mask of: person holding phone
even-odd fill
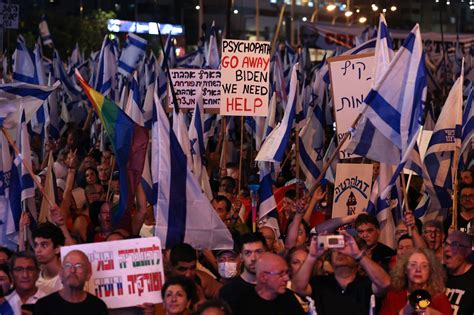
[[[361,251],[356,241],[349,233],[342,231],[344,239],[343,247],[330,249],[331,255],[331,263],[334,270],[334,275],[328,275],[310,277],[313,267],[317,260],[328,248],[318,248],[318,236],[312,234],[308,255],[301,267],[292,277],[292,287],[295,292],[303,296],[310,296],[317,302],[316,306],[318,315],[335,314],[352,314],[363,315],[369,314],[371,295],[382,296],[390,285],[390,276],[385,272],[383,268],[366,255],[365,251]],[[359,265],[365,271],[366,275],[362,275],[358,274]]]

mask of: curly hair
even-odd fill
[[[441,263],[430,249],[422,248],[418,248],[410,251],[399,259],[396,262],[390,273],[391,277],[391,289],[398,290],[408,289],[408,280],[406,272],[409,258],[415,253],[423,254],[427,258],[429,265],[429,277],[425,289],[433,296],[445,292],[446,275],[445,271]]]

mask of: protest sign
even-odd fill
[[[180,109],[194,109],[198,90],[201,89],[202,91],[204,106],[203,106],[205,110],[213,109],[217,111],[220,107],[221,89],[221,70],[203,69],[170,69],[170,72],[178,103]],[[169,106],[172,107],[174,106],[173,98],[169,96]],[[168,84],[168,95],[171,95],[170,88]]]
[[[100,298],[106,303],[108,308],[119,308],[140,305],[144,303],[162,303],[161,290],[164,280],[163,265],[160,239],[155,237],[115,241],[61,247],[61,256],[62,260],[71,250],[80,250],[88,256],[92,266],[92,275],[86,286],[88,292]]]
[[[362,212],[367,207],[371,192],[373,168],[372,164],[351,164],[339,163],[337,166],[334,193],[332,217],[342,217]]]
[[[222,52],[221,67],[222,71],[221,90],[221,98],[220,115],[243,116],[267,116],[268,112],[269,90],[270,42],[252,41],[228,40],[224,39],[222,42]]]
[[[0,25],[3,25],[4,28],[9,29],[18,29],[19,23],[19,5],[15,4],[12,4],[0,3]]]
[[[336,120],[337,138],[339,142],[351,127],[358,115],[363,105],[363,101],[370,90],[372,86],[375,67],[375,59],[373,55],[364,54],[358,55],[343,56],[328,58],[331,82],[333,104]],[[341,148],[340,153],[340,159],[344,159],[357,157],[357,155],[346,152],[345,149],[350,141],[350,137]]]

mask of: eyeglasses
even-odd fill
[[[278,277],[282,278],[288,275],[289,272],[287,268],[286,270],[285,270],[278,272],[264,271],[264,273],[274,276],[278,276]]]
[[[445,241],[447,242],[444,242],[444,247],[451,247],[451,249],[456,250],[457,250],[461,247],[462,248],[469,248],[469,246],[466,246],[457,241],[449,242]]]
[[[465,200],[470,199],[474,199],[474,194],[468,194],[466,195],[461,195],[461,199]]]
[[[35,267],[14,267],[13,270],[14,273],[21,273],[26,272],[30,274],[31,274],[38,271],[37,270]]]
[[[436,236],[441,235],[441,231],[437,229],[435,230],[423,230],[423,234],[427,234],[434,235]]]
[[[415,270],[419,268],[422,270],[428,270],[429,268],[429,264],[427,263],[423,263],[419,264],[415,262],[408,262],[407,267],[409,269]]]
[[[63,266],[64,269],[69,270],[73,268],[76,270],[80,270],[80,271],[84,270],[84,266],[85,267],[82,263],[71,264],[73,263],[64,263]]]

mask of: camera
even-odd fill
[[[343,248],[344,248],[345,244],[345,243],[343,235],[318,235],[317,240],[317,244],[318,248],[322,249],[322,248],[326,249]]]

